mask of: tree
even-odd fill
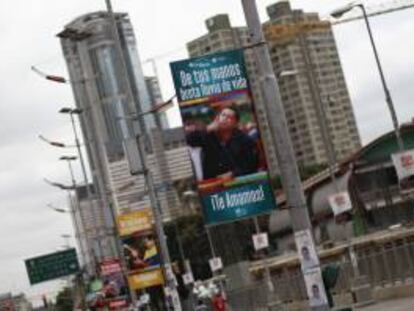
[[[56,298],[55,310],[60,311],[72,311],[73,309],[73,301],[72,292],[71,288],[68,287],[64,287],[58,294]]]

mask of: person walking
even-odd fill
[[[194,311],[207,311],[208,309],[206,305],[203,301],[202,299],[199,299],[196,306],[195,305]]]
[[[212,300],[213,310],[216,311],[225,311],[229,310],[227,308],[226,301],[223,296],[221,292],[219,292],[215,294]]]

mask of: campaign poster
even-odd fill
[[[138,273],[130,275],[128,279],[130,287],[135,290],[143,289],[145,288],[157,286],[164,285],[164,277],[161,269],[157,268],[149,271],[145,271]]]
[[[174,83],[179,104],[187,143],[195,175],[198,191],[203,205],[205,221],[208,226],[237,220],[272,211],[276,206],[269,180],[264,150],[256,118],[242,50],[234,50],[170,63]]]
[[[315,267],[319,266],[319,260],[315,249],[310,230],[303,230],[295,232],[295,240],[299,257],[300,259],[302,270],[305,272]]]
[[[126,282],[123,275],[120,263],[118,259],[108,259],[100,263],[100,277],[93,280],[90,284],[89,292],[86,298],[89,307],[94,308],[106,308],[113,310],[123,307],[127,307],[129,305],[128,290]]]
[[[257,251],[268,248],[269,246],[268,234],[264,232],[260,233],[258,233],[253,235],[252,237],[254,248]]]
[[[399,181],[400,190],[404,193],[412,192],[414,189],[414,150],[406,150],[408,151],[399,152],[392,155],[392,161],[396,170]]]
[[[318,307],[323,306],[328,304],[326,293],[321,274],[320,268],[314,268],[305,272],[304,275],[305,283],[310,305],[312,307]]]
[[[152,231],[148,231],[131,235],[127,237],[122,237],[122,243],[127,266],[128,269],[131,274],[145,270],[152,269],[160,267],[161,261],[160,255],[158,249],[155,237]]]
[[[151,208],[142,209],[123,214],[117,215],[117,224],[120,237],[121,236],[126,236],[135,233],[143,231],[150,230],[152,227],[153,220]]]
[[[340,215],[346,212],[348,212],[352,210],[352,202],[348,192],[344,191],[344,192],[335,193],[335,194],[329,196],[328,199],[329,204],[332,210],[335,217]]]

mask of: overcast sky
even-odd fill
[[[40,133],[51,139],[72,143],[73,138],[68,117],[57,113],[60,107],[74,104],[70,86],[55,84],[44,80],[30,71],[31,64],[50,73],[67,74],[58,39],[54,36],[63,26],[79,15],[98,10],[104,9],[104,0],[69,0],[65,1],[45,0],[0,0],[0,117],[0,209],[0,291],[26,292],[33,298],[42,293],[50,293],[60,286],[62,282],[48,283],[30,288],[23,263],[25,258],[53,251],[64,243],[61,234],[73,232],[69,215],[58,214],[47,207],[48,202],[63,208],[67,205],[65,193],[42,182],[43,177],[68,184],[69,178],[66,164],[57,160],[61,154],[73,154],[75,150],[54,149],[37,138]],[[245,25],[240,0],[144,0],[113,0],[114,10],[129,13],[134,27],[142,61],[156,56],[163,94],[166,99],[173,94],[173,90],[168,65],[170,61],[186,57],[185,43],[205,33],[204,19],[220,13],[229,13],[233,26]],[[335,26],[334,30],[361,137],[364,143],[391,129],[391,124],[364,24],[359,21]],[[414,8],[373,18],[372,25],[386,76],[400,121],[409,121],[414,115],[413,97],[414,41],[411,36],[414,25]],[[318,12],[325,17],[333,9],[348,2],[343,0],[291,0],[292,6]],[[262,20],[266,20],[265,7],[275,1],[257,0]],[[175,125],[179,124],[178,114],[173,111],[170,115],[170,122]],[[148,63],[143,66],[148,75],[152,71]],[[367,6],[379,1],[366,1]]]

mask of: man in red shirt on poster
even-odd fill
[[[226,311],[227,309],[226,305],[226,301],[223,296],[221,292],[218,292],[213,298],[212,302],[213,306],[213,310],[216,311]]]

